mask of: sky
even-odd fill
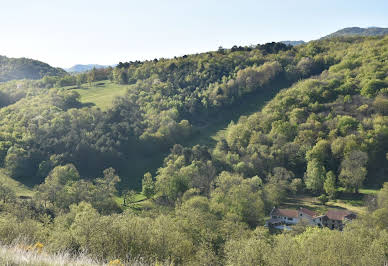
[[[66,68],[76,64],[115,64],[119,62],[171,57],[214,50],[221,46],[228,48],[234,45],[246,45],[285,40],[311,40],[316,39],[342,28],[351,26],[368,27],[373,26],[388,27],[388,0],[323,0],[296,0],[290,1],[262,0],[191,0],[79,0],[0,0],[0,56],[33,58],[48,63],[53,66]]]

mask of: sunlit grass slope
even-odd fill
[[[13,189],[16,194],[16,196],[31,196],[33,195],[33,191],[21,183],[13,179],[7,175],[5,174],[3,169],[0,169],[0,183],[5,185]]]
[[[124,85],[116,84],[108,80],[93,83],[91,86],[85,84],[79,89],[73,89],[81,95],[81,102],[87,104],[93,104],[103,110],[105,110],[112,106],[113,100],[118,96],[124,95],[128,85]]]

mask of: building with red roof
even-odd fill
[[[302,207],[297,210],[291,209],[283,209],[274,207],[270,214],[270,219],[266,221],[266,226],[273,227],[279,229],[286,229],[290,230],[290,226],[303,222],[312,226],[327,227],[331,229],[337,229],[342,230],[345,223],[352,220],[356,218],[356,214],[346,210],[328,210],[326,214],[321,215],[311,210]]]

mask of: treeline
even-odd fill
[[[55,165],[70,163],[75,165],[83,177],[92,177],[98,175],[103,169],[111,166],[118,170],[121,176],[130,176],[131,172],[127,162],[136,164],[136,160],[142,159],[150,154],[165,152],[176,143],[184,143],[192,133],[198,123],[207,125],[212,122],[209,117],[212,113],[219,112],[245,95],[262,92],[269,89],[277,90],[280,83],[289,84],[301,78],[316,74],[338,61],[339,57],[330,54],[330,50],[336,47],[333,43],[323,42],[295,48],[275,43],[263,45],[256,49],[231,49],[175,58],[133,63],[111,69],[94,69],[89,72],[73,76],[57,77],[46,77],[38,81],[11,82],[1,85],[0,91],[8,95],[12,104],[0,110],[0,165],[6,168],[12,177],[21,179],[28,183],[39,183]],[[110,77],[117,83],[129,83],[126,95],[117,99],[112,108],[104,112],[94,108],[84,107],[78,100],[80,96],[68,87],[56,89],[51,87],[78,84],[83,87],[90,83]],[[140,178],[131,176],[130,184],[134,185],[139,184]],[[52,161],[52,157],[61,159]]]

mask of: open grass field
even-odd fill
[[[91,87],[87,84],[83,84],[81,88],[74,88],[74,86],[64,87],[67,89],[71,89],[78,92],[81,96],[81,102],[85,104],[92,104],[98,107],[102,110],[106,110],[111,107],[114,99],[118,96],[124,95],[128,86],[126,85],[122,85],[114,83],[108,80],[94,82]]]
[[[366,213],[367,209],[365,205],[365,198],[369,195],[376,195],[379,189],[368,188],[360,189],[359,194],[345,193],[341,187],[338,192],[339,192],[337,199],[328,201],[325,205],[319,202],[317,198],[311,195],[305,194],[301,194],[293,196],[288,197],[287,200],[280,206],[283,208],[298,209],[296,208],[303,207],[315,211],[319,213],[323,213],[330,209],[346,209],[353,212],[357,214],[362,214]]]
[[[142,193],[138,193],[138,195],[137,193],[134,199],[134,202],[132,203],[138,203],[143,201],[147,199]],[[124,198],[121,196],[117,196],[116,195],[115,200],[120,206],[122,206],[124,202]]]
[[[26,186],[19,182],[13,179],[7,175],[5,174],[3,169],[0,169],[0,183],[1,183],[13,189],[17,197],[18,196],[32,196],[34,192]]]

